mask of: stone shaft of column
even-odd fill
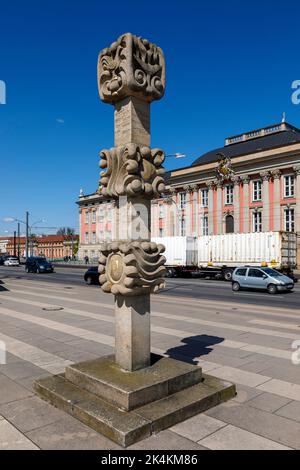
[[[132,96],[126,98],[115,105],[114,117],[115,133],[114,131],[115,146],[124,145],[130,143],[134,143],[147,146],[150,146],[150,104],[147,102]]]
[[[145,295],[126,297],[119,295],[115,296],[115,359],[117,364],[125,370],[132,371],[150,366],[150,293]]]

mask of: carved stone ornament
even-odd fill
[[[101,158],[100,163],[100,167],[105,170],[100,173],[100,184],[99,191],[104,197],[135,196],[143,195],[147,198],[160,196],[164,192],[165,188],[163,175],[165,171],[162,165],[164,158],[164,152],[157,148],[152,149],[146,146],[139,146],[131,142],[128,146],[114,147],[109,150],[103,150],[100,154]]]
[[[217,178],[221,180],[230,179],[234,174],[232,167],[231,158],[227,157],[222,153],[217,153],[220,157],[217,168],[216,169],[216,174]]]
[[[102,100],[109,103],[114,103],[128,96],[135,96],[148,102],[159,99],[163,96],[165,89],[165,65],[164,56],[162,50],[154,44],[145,39],[135,36],[129,33],[120,36],[118,40],[112,43],[110,47],[102,50],[99,55],[98,64],[98,79],[99,93]]]
[[[101,248],[101,253],[98,270],[100,274],[99,280],[103,291],[107,293],[120,294],[126,296],[132,296],[156,292],[166,286],[163,278],[166,273],[164,265],[166,258],[160,254],[165,251],[165,246],[151,242],[141,242],[137,241],[129,242],[121,242],[117,241],[111,243],[103,244]]]

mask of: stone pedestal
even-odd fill
[[[147,367],[134,372],[123,371],[115,361],[113,356],[108,356],[98,359],[77,364],[67,367],[65,374],[58,375],[38,380],[35,384],[35,390],[41,397],[122,446],[126,447],[149,436],[232,398],[236,393],[234,385],[202,373],[201,368],[176,360],[155,355],[151,355],[151,364]]]

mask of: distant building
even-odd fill
[[[285,122],[277,124],[242,134],[226,138],[224,147],[213,150],[197,158],[191,166],[168,172],[166,176],[167,189],[165,197],[152,201],[152,233],[153,237],[174,236],[196,236],[221,234],[234,232],[289,231],[296,232],[298,236],[298,265],[300,265],[300,130]],[[95,193],[87,196],[81,195],[78,202],[80,214],[80,255],[86,254],[93,258],[98,256],[100,241],[111,239],[115,217],[115,201],[104,201],[100,194]]]
[[[0,238],[0,254],[5,254],[7,251],[7,246],[9,242],[10,241],[6,238]]]
[[[29,254],[33,256],[44,256],[51,260],[52,259],[62,259],[67,256],[72,256],[74,252],[74,248],[79,239],[79,235],[73,235],[71,240],[69,237],[61,235],[48,235],[40,237],[38,236],[29,242]],[[18,237],[6,237],[6,253],[13,255],[18,253]],[[24,256],[26,251],[26,237],[20,237],[20,256]],[[0,248],[5,239],[0,236]]]

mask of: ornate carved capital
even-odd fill
[[[250,179],[249,175],[241,175],[241,177],[240,177],[243,184],[249,184],[250,180]]]
[[[281,173],[282,172],[278,169],[273,170],[271,172],[271,176],[272,174],[273,179],[280,179]]]
[[[216,187],[218,188],[222,188],[223,186],[223,180],[218,180],[216,183]]]
[[[293,167],[293,169],[296,174],[296,175],[300,175],[300,165],[297,165]]]
[[[112,43],[110,47],[102,50],[99,55],[98,64],[98,82],[100,98],[105,102],[110,103],[114,103],[123,99],[129,96],[134,96],[148,102],[159,99],[163,96],[165,89],[165,62],[163,52],[159,47],[145,39],[135,36],[129,33],[120,36],[118,40]]]
[[[126,296],[131,296],[140,295],[145,293],[156,292],[160,289],[165,287],[165,283],[163,278],[166,272],[164,265],[166,258],[160,254],[165,251],[165,247],[152,242],[140,242],[136,241],[128,242],[121,242],[118,241],[106,244],[102,244],[101,253],[98,270],[100,274],[99,280],[103,291],[107,293],[120,294]]]
[[[269,172],[267,171],[262,172],[260,173],[260,177],[261,177],[263,181],[269,181],[269,180],[271,176]]]
[[[241,182],[240,177],[236,175],[235,175],[231,177],[231,180],[234,185],[234,186],[238,186]]]
[[[207,186],[209,190],[213,189],[216,183],[213,179],[212,181],[210,181],[206,182],[206,186]]]
[[[159,149],[155,149],[130,143],[126,146],[114,147],[109,150],[103,150],[100,154],[101,158],[100,163],[100,167],[106,170],[100,173],[100,193],[105,197],[111,197],[116,198],[120,196],[136,196],[143,195],[147,198],[159,197],[164,191],[165,187],[163,175],[165,171],[162,166],[164,159],[164,152]]]
[[[189,186],[191,187],[191,191],[193,192],[197,192],[199,188],[199,185],[195,183],[193,183]]]

